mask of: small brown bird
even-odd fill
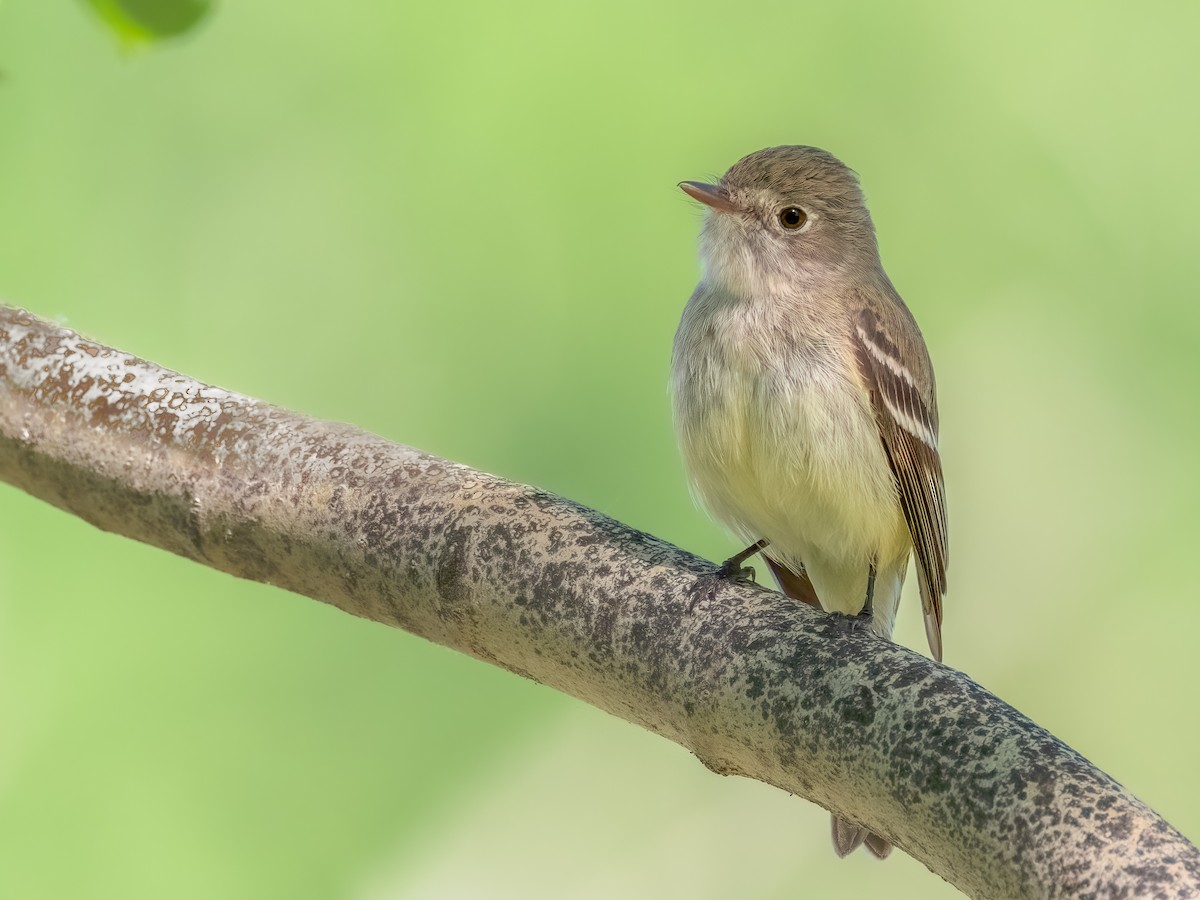
[[[701,235],[702,279],[685,308],[674,342],[672,381],[676,431],[692,490],[711,514],[750,546],[722,566],[722,575],[737,574],[746,558],[760,550],[784,593],[834,613],[870,615],[874,631],[890,639],[910,555],[914,552],[927,636],[935,660],[942,657],[941,625],[948,553],[944,490],[938,447],[938,421],[933,370],[920,330],[881,266],[873,225],[855,173],[827,152],[805,145],[762,149],[740,160],[715,184],[684,182],[679,187],[709,208]],[[864,843],[881,859],[892,849],[885,839],[834,816],[833,841],[842,857]]]

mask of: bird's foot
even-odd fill
[[[709,601],[715,598],[718,585],[723,581],[731,581],[735,583],[755,583],[756,572],[753,567],[743,565],[748,558],[768,546],[768,540],[759,540],[739,553],[724,561],[714,574],[712,582],[708,591],[704,593]],[[688,608],[689,613],[693,611],[701,596],[699,592],[694,597]]]
[[[754,567],[742,565],[749,558],[767,547],[769,542],[764,539],[756,542],[737,554],[725,560],[716,573],[716,577],[721,580],[729,580],[754,583],[756,575]]]
[[[715,572],[715,579],[749,583],[756,583],[756,569],[752,566],[742,566],[736,557],[725,561]]]

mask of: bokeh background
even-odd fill
[[[0,7],[0,297],[177,370],[564,494],[716,560],[734,546],[691,504],[672,442],[665,384],[673,327],[697,276],[694,243],[700,215],[674,183],[718,174],[743,154],[774,143],[813,143],[833,150],[862,174],[889,272],[921,322],[938,368],[952,547],[945,658],[1077,748],[1195,838],[1200,835],[1198,513],[1200,131],[1196,4],[687,2],[379,4],[224,3],[188,38],[130,54],[78,2],[7,0]],[[0,896],[30,898],[246,898],[957,897],[910,857],[834,859],[823,810],[752,781],[715,778],[680,748],[559,694],[413,637],[101,532],[0,484]],[[902,607],[899,640],[924,648],[915,596]]]

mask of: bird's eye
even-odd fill
[[[801,208],[792,206],[784,208],[779,212],[778,216],[780,224],[786,229],[793,230],[800,228],[806,222],[808,217],[805,211]]]

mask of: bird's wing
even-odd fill
[[[948,546],[945,495],[937,442],[938,420],[931,373],[922,348],[920,359],[907,360],[897,343],[897,337],[872,309],[861,309],[853,324],[853,339],[860,373],[866,382],[884,448],[897,484],[900,501],[915,550],[919,585],[928,640],[935,659],[941,660],[942,597],[945,592]],[[921,363],[929,378],[926,397],[909,366]]]
[[[774,560],[764,552],[763,557],[779,585],[782,593],[791,598],[802,601],[818,609],[822,608],[811,581],[804,571],[795,572]]]

